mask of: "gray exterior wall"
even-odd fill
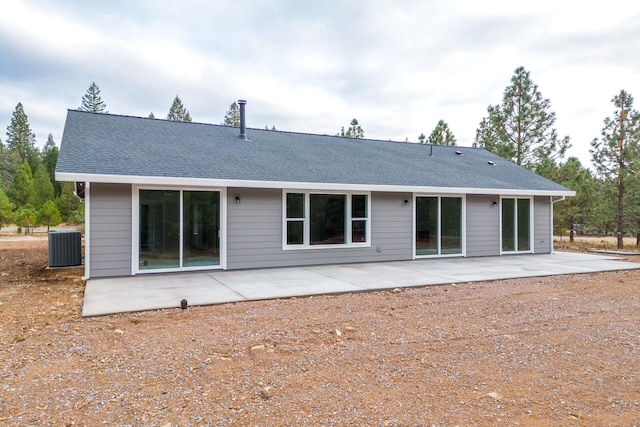
[[[413,195],[409,193],[397,193],[375,192],[371,193],[371,247],[291,250],[282,250],[282,191],[277,189],[227,188],[227,269],[234,269],[365,262],[413,260]],[[131,185],[92,183],[90,187],[89,275],[93,278],[131,275],[132,239],[132,206]],[[466,257],[500,255],[499,204],[493,206],[493,201],[499,201],[499,195],[467,195],[466,200]],[[551,205],[549,197],[534,197],[534,253],[548,253],[552,252],[551,229]],[[241,204],[235,203],[235,195],[241,196]],[[404,200],[412,201],[406,206]]]
[[[412,204],[404,205],[404,199],[412,200],[411,193],[371,193],[371,235],[372,247],[365,248],[282,250],[282,191],[277,189],[255,189],[229,188],[227,193],[228,197],[227,238],[227,269],[233,269],[345,263],[350,262],[364,262],[406,260],[412,259]],[[235,203],[235,194],[241,196],[241,204]]]
[[[89,263],[89,273],[91,278],[116,276],[131,275],[132,239],[132,212],[131,185],[121,184],[111,184],[91,183],[89,196],[90,200],[89,224],[90,228],[89,235]]]
[[[534,253],[539,254],[548,253],[552,253],[552,238],[551,229],[552,225],[551,218],[551,201],[550,197],[546,197],[536,196],[534,199]]]
[[[466,256],[470,257],[481,256],[496,256],[500,254],[500,207],[499,203],[500,197],[495,195],[468,195],[466,198]],[[493,205],[494,200],[499,204]]]

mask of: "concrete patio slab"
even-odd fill
[[[395,288],[540,276],[587,273],[634,269],[640,269],[640,263],[628,262],[616,257],[578,253],[559,252],[546,255],[522,255],[474,258],[437,258],[409,261],[378,263],[333,265],[230,271],[210,271],[199,273],[154,274],[89,280],[86,284],[82,315],[86,317],[137,311],[179,307],[181,299],[187,299],[189,305],[207,305],[242,301],[376,290]]]

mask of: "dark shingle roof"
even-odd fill
[[[427,145],[363,139],[351,139],[332,136],[252,129],[247,129],[248,140],[238,139],[238,128],[217,125],[179,122],[106,114],[89,113],[70,110],[67,116],[56,172],[61,178],[78,177],[91,182],[90,175],[109,175],[131,177],[158,177],[159,183],[165,178],[194,178],[215,180],[249,181],[272,182],[342,184],[381,186],[462,188],[509,190],[532,190],[536,192],[571,193],[567,189],[482,149]]]

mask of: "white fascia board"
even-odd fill
[[[298,190],[353,191],[405,192],[414,193],[480,194],[514,196],[575,196],[575,191],[556,191],[513,189],[472,188],[450,187],[378,185],[330,183],[298,182],[240,180],[167,177],[91,174],[85,174],[57,172],[55,176],[57,181],[75,181],[145,185],[156,185],[186,187],[226,187],[259,188]]]

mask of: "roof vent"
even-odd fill
[[[495,162],[493,161],[488,161],[487,163],[492,166],[496,165],[495,164]]]
[[[241,139],[248,140],[246,133],[245,107],[245,106],[247,102],[246,100],[238,100],[238,104],[240,109],[240,131],[239,138]]]
[[[462,151],[458,150],[456,150],[455,153],[457,155],[463,155]]]

